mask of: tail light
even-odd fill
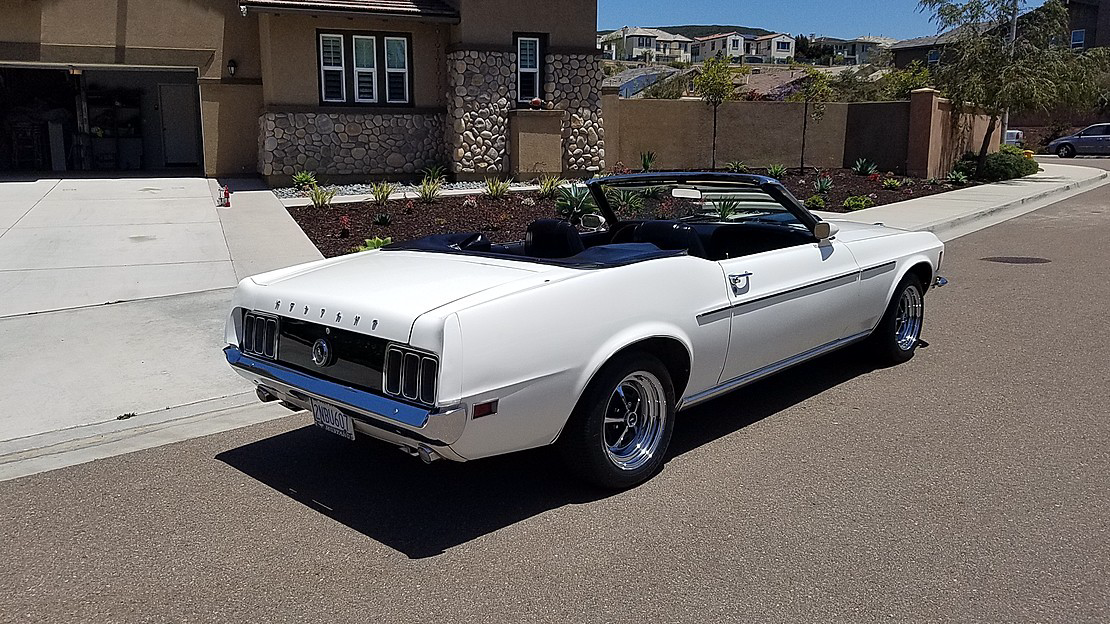
[[[390,346],[386,352],[383,389],[386,394],[414,402],[430,405],[435,404],[438,374],[438,361],[430,355],[397,346]]]
[[[276,359],[278,342],[278,321],[276,317],[250,312],[245,312],[243,322],[243,333],[240,347],[244,353],[263,357],[269,359]]]

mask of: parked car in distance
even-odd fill
[[[1005,143],[1011,145],[1019,147],[1024,146],[1025,137],[1023,131],[1017,130],[1007,130],[1005,138]]]
[[[1047,146],[1048,152],[1056,154],[1061,158],[1069,158],[1079,155],[1103,155],[1110,154],[1110,124],[1094,124],[1072,135],[1058,138],[1050,142]]]
[[[927,290],[945,282],[938,275],[944,246],[934,234],[845,221],[824,221],[808,211],[777,180],[755,175],[719,173],[645,173],[592,179],[565,220],[540,219],[528,226],[525,241],[495,245],[480,232],[438,235],[261,274],[239,282],[226,325],[226,360],[256,386],[259,398],[310,411],[320,428],[350,439],[363,435],[387,441],[428,462],[441,458],[463,461],[555,444],[570,471],[605,488],[629,488],[660,469],[680,411],[855,342],[865,342],[878,361],[897,364],[911,358],[920,342]]]

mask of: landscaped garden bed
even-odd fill
[[[432,201],[413,199],[393,199],[383,202],[336,203],[324,208],[309,206],[288,208],[289,212],[321,252],[329,258],[354,251],[368,239],[390,239],[397,242],[434,234],[464,231],[482,231],[494,242],[509,242],[523,239],[528,225],[536,219],[556,216],[556,199],[540,198],[536,192],[521,190],[496,199],[482,194],[441,196]],[[966,186],[942,181],[929,181],[879,173],[860,175],[848,168],[819,171],[776,173],[791,193],[814,209],[836,212],[852,212],[851,205],[858,209],[897,202],[944,192]],[[815,186],[820,178],[828,179],[821,193]],[[816,205],[813,196],[821,197],[825,205]],[[767,174],[766,170],[752,170],[752,173]]]

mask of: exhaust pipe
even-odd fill
[[[421,444],[416,449],[408,446],[399,446],[398,448],[404,453],[413,457],[417,457],[426,464],[430,464],[435,461],[442,458],[439,454],[425,445]]]
[[[256,386],[256,394],[259,400],[265,403],[271,402],[276,400],[279,398],[260,386]]]

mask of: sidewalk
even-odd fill
[[[1025,178],[978,186],[876,207],[845,214],[820,211],[815,213],[825,219],[884,224],[899,229],[932,231],[946,241],[1018,216],[1110,182],[1110,173],[1101,169],[1076,165],[1064,165],[1040,162],[1042,172]]]

